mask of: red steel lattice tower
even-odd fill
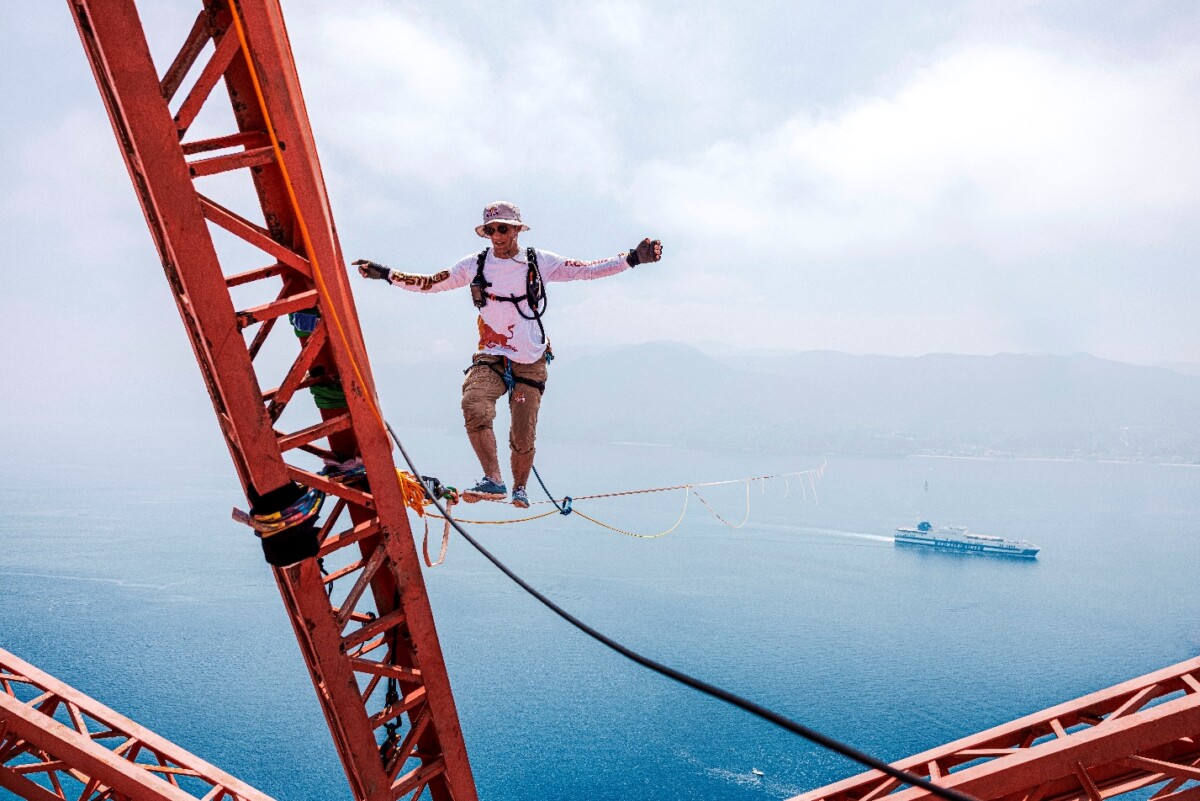
[[[1200,801],[1200,658],[1195,658],[1050,708],[899,761],[892,766],[982,801],[1106,801],[1126,796],[1153,801]],[[903,785],[898,780],[873,770],[795,797],[793,801],[933,801],[929,790]]]
[[[0,648],[0,787],[30,801],[99,801],[106,798],[145,801],[274,801],[268,796],[13,655]]]
[[[175,59],[161,75],[154,65],[133,0],[68,0],[240,480],[256,513],[288,515],[301,500],[326,495],[326,516],[263,538],[266,551],[355,798],[374,801],[430,796],[438,801],[473,801],[476,793],[453,698],[372,377],[278,0],[205,0]],[[217,201],[205,181],[220,173],[225,187],[234,175],[252,188],[260,208],[246,217]],[[213,235],[218,230],[259,255],[256,266],[232,272]],[[320,464],[344,464],[360,457],[366,480],[343,480],[319,471]],[[202,139],[191,135],[200,112],[228,121],[229,130]],[[261,354],[279,340],[288,362],[270,384],[259,379],[272,371]],[[314,388],[336,398],[315,408],[303,390]],[[311,322],[303,332],[285,323],[296,312]],[[262,301],[238,307],[234,300],[256,291]],[[299,416],[306,422],[287,428],[282,421]]]

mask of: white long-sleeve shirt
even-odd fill
[[[508,357],[518,363],[532,364],[544,355],[547,345],[536,320],[530,319],[533,315],[527,300],[519,301],[520,313],[515,303],[489,298],[485,306],[479,309],[478,326],[480,336],[477,352]],[[591,261],[568,259],[548,251],[535,249],[538,268],[545,283],[595,279],[619,273],[630,268],[624,253],[606,259]],[[463,257],[451,268],[432,275],[412,274],[392,271],[390,283],[414,292],[441,292],[468,286],[476,275],[478,252]],[[522,296],[526,294],[527,265],[525,248],[521,248],[515,258],[499,259],[489,246],[484,267],[484,278],[492,285],[486,289],[489,294],[500,297]]]

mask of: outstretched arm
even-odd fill
[[[470,272],[463,268],[461,262],[453,268],[430,275],[405,273],[392,270],[381,264],[366,260],[358,260],[352,263],[364,278],[384,280],[395,286],[417,292],[440,292],[465,286],[469,282]]]
[[[564,259],[554,254],[546,253],[551,263],[544,266],[542,271],[545,280],[557,282],[594,279],[616,274],[640,264],[656,262],[660,260],[662,255],[662,246],[660,241],[646,238],[630,251],[605,259],[587,262],[570,259]]]

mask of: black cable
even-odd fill
[[[851,760],[884,773],[906,784],[922,788],[948,801],[979,801],[973,797],[950,788],[939,786],[926,779],[895,767],[877,758],[794,721],[751,701],[650,659],[613,640],[567,612],[522,579],[476,540],[451,517],[441,502],[426,491],[427,497],[451,524],[475,549],[524,590],[561,618],[597,641],[629,659],[657,673],[757,716]],[[391,425],[385,421],[385,425],[413,475],[421,475]]]

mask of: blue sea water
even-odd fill
[[[693,499],[681,528],[662,539],[644,540],[607,532],[574,515],[518,526],[474,528],[478,537],[521,575],[569,611],[641,653],[703,678],[890,761],[1200,654],[1200,594],[1195,592],[1195,565],[1200,562],[1200,469],[1182,466],[1015,460],[829,458],[816,497],[776,480],[751,487],[751,521],[741,530],[723,525]],[[224,452],[157,440],[132,446],[117,466],[106,448],[35,455],[0,466],[0,645],[279,799],[346,799],[346,784],[274,584],[253,537],[227,517],[241,496]],[[445,564],[425,574],[482,799],[781,799],[858,772],[857,766],[753,717],[647,672],[584,637],[535,602],[455,536]],[[634,444],[550,443],[538,452],[542,474],[555,493],[575,494],[734,478],[819,466],[824,456],[713,453]],[[1036,542],[1045,550],[1035,563],[894,548],[890,531],[921,519]],[[577,508],[620,527],[652,534],[674,523],[684,498],[679,492],[586,503]],[[474,477],[462,437],[417,429],[404,434],[422,470],[460,484]],[[733,523],[745,515],[745,488],[734,485],[705,491],[704,498]],[[464,516],[498,509],[464,506]]]

